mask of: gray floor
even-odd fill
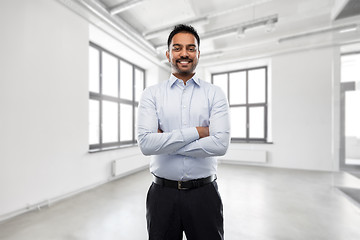
[[[360,180],[346,173],[334,173],[292,170],[219,164],[218,182],[224,205],[225,229],[225,239],[230,240],[246,239],[247,240],[360,240],[360,215],[359,206],[336,187],[349,188],[360,188]],[[34,211],[1,223],[0,228],[0,239],[13,240],[141,240],[147,240],[145,218],[145,203],[146,193],[151,181],[151,176],[146,170],[128,177],[109,183],[97,188],[60,202],[40,211]]]

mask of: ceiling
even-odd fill
[[[354,0],[175,0],[73,0],[88,11],[88,15],[96,15],[122,33],[141,49],[154,57],[154,60],[166,65],[165,51],[168,34],[175,25],[181,23],[191,24],[197,29],[201,39],[201,64],[208,66],[254,58],[264,57],[289,51],[302,50],[316,48],[323,46],[355,44],[360,42],[360,0]],[[67,4],[71,9],[76,10],[75,5]]]

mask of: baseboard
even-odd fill
[[[105,184],[115,180],[117,180],[133,174],[137,172],[142,171],[148,168],[148,166],[142,166],[140,167],[132,170],[119,175],[115,177],[112,177],[107,180],[96,183],[89,186],[84,187],[80,189],[66,194],[42,201],[38,203],[33,204],[21,209],[13,211],[12,212],[0,215],[0,223],[29,212],[35,211],[39,211],[42,209],[51,207],[51,205],[67,199],[82,193],[98,187]]]

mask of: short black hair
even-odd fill
[[[175,34],[182,32],[186,32],[192,34],[196,38],[198,45],[199,48],[200,46],[200,38],[197,32],[191,25],[179,24],[178,26],[177,24],[169,35],[168,40],[168,50],[170,47],[171,41]]]

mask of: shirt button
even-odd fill
[[[184,108],[186,108],[185,104],[183,107]]]

